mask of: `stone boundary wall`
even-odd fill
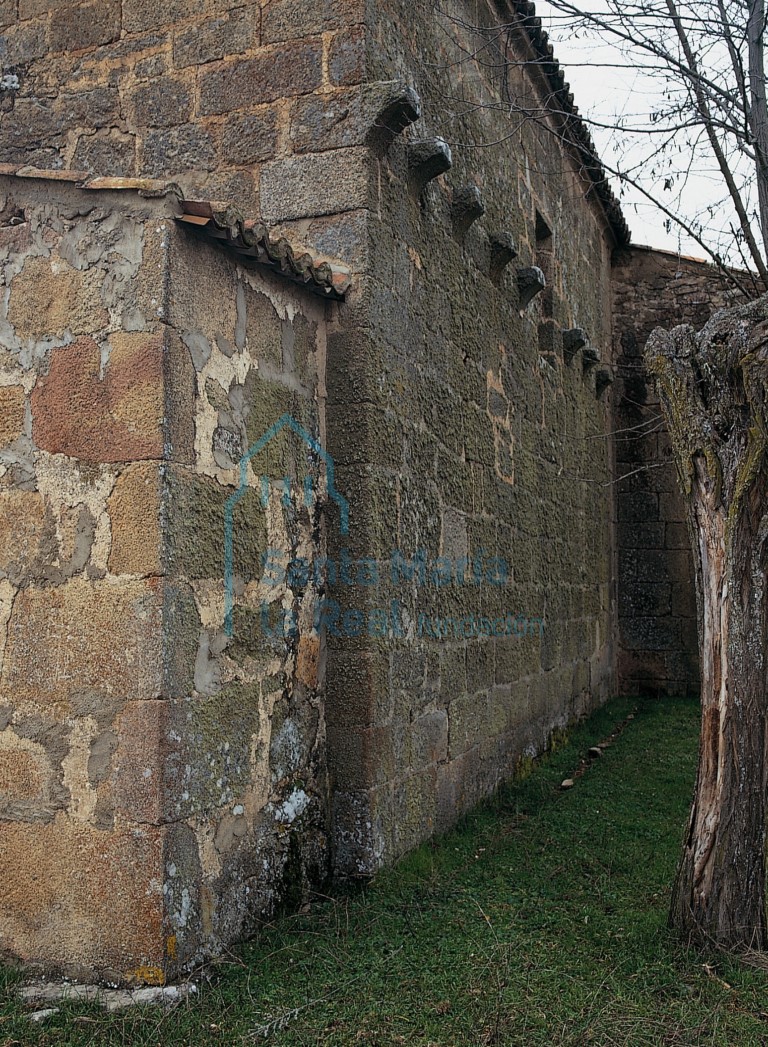
[[[699,330],[716,310],[735,304],[743,298],[711,264],[661,251],[634,246],[615,259],[613,270],[613,338],[618,380],[615,398],[616,462],[618,485],[619,688],[623,694],[697,695],[699,679],[696,597],[686,520],[670,446],[653,385],[645,371],[641,353],[652,329],[686,323]]]

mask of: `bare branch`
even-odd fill
[[[704,120],[711,147],[716,158],[729,192],[754,263],[762,279],[768,284],[768,271],[756,243],[742,199],[734,180],[733,174],[724,154],[720,143],[711,124],[707,102],[696,78],[693,82],[694,91],[699,109]],[[690,70],[698,77],[698,65],[682,23],[679,18],[674,0],[665,0]]]

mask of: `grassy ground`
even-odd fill
[[[698,711],[694,702],[680,701],[642,704],[624,730],[567,793],[559,791],[559,782],[574,771],[588,746],[608,735],[633,706],[617,700],[580,728],[546,762],[443,840],[418,851],[362,892],[313,905],[308,913],[279,921],[212,971],[211,981],[201,981],[197,1000],[166,1014],[139,1010],[108,1017],[94,1007],[70,1006],[40,1026],[29,1024],[12,995],[15,974],[0,974],[0,1045],[228,1045],[266,1042],[283,1045],[505,1045],[768,1045],[768,973],[682,949],[665,929],[667,900],[694,776]]]

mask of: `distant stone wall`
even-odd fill
[[[313,561],[324,547],[318,501],[303,498],[321,481],[317,455],[292,431],[282,431],[246,466],[246,487],[232,515],[233,622],[230,636],[225,621],[226,505],[238,492],[240,459],[286,411],[317,440],[323,431],[325,304],[279,278],[247,271],[176,223],[177,199],[80,190],[59,182],[0,178],[0,255],[7,291],[0,316],[0,878],[0,949],[34,962],[126,981],[160,981],[248,932],[283,900],[292,904],[327,875],[323,676],[319,639],[312,629],[318,588],[312,579],[262,578],[268,549]]]
[[[613,337],[618,377],[614,408],[618,486],[619,685],[622,693],[697,694],[699,679],[696,598],[686,519],[670,448],[653,384],[646,374],[641,355],[646,341],[653,328],[688,323],[699,330],[714,312],[741,299],[712,265],[660,251],[634,247],[616,259],[613,271],[614,318]]]

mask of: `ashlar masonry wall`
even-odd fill
[[[190,197],[231,201],[250,217],[262,213],[269,220],[270,194],[275,191],[275,158],[318,153],[314,175],[315,215],[351,210],[353,199],[362,199],[358,174],[363,154],[353,152],[361,83],[365,76],[364,23],[367,9],[364,0],[340,0],[314,5],[298,0],[273,0],[262,5],[256,0],[87,0],[47,3],[37,0],[0,0],[0,116],[0,161],[42,168],[76,170],[102,175],[173,178]],[[334,164],[327,150],[346,149]],[[262,200],[262,175],[268,184]]]
[[[295,899],[328,874],[322,658],[312,619],[314,585],[262,584],[266,548],[290,549],[312,561],[324,542],[317,499],[309,504],[298,493],[320,481],[317,455],[292,432],[281,432],[246,466],[246,486],[233,511],[233,627],[229,636],[225,620],[225,506],[240,489],[239,459],[287,411],[317,440],[325,427],[322,387],[327,304],[279,278],[247,270],[176,223],[177,196],[89,190],[50,180],[5,177],[0,180],[0,246],[4,292],[0,322],[0,837],[0,948],[26,960],[123,981],[159,981],[247,933],[283,899]],[[296,624],[290,636],[262,626],[278,609],[290,611]]]
[[[349,547],[378,563],[378,586],[345,587],[340,597],[349,608],[397,609],[398,625],[385,637],[328,637],[328,767],[332,785],[334,867],[338,875],[366,875],[456,819],[547,745],[550,736],[608,697],[614,686],[613,516],[609,393],[599,384],[592,358],[610,359],[610,257],[614,241],[611,226],[576,164],[547,132],[529,121],[512,133],[505,115],[474,103],[503,98],[502,59],[489,71],[487,51],[471,62],[478,39],[438,20],[431,5],[383,3],[368,37],[369,76],[377,81],[413,84],[422,100],[421,115],[385,148],[373,151],[364,271],[329,334],[329,449],[336,459],[339,484],[351,502]],[[523,270],[546,269],[548,290],[526,305]],[[509,92],[524,91],[539,106],[551,88],[512,72]],[[563,331],[586,330],[592,356],[564,352]],[[429,565],[425,573],[392,571],[393,556],[412,564],[421,551]],[[468,26],[488,16],[479,5],[458,4],[455,11]],[[506,563],[505,578],[493,574],[496,560]],[[511,34],[511,47],[525,49],[525,42]],[[331,550],[344,545],[331,533]]]
[[[46,527],[21,528],[8,593],[4,673],[18,681],[39,656],[42,669],[19,709],[10,684],[2,692],[5,745],[37,754],[40,776],[9,775],[5,818],[17,843],[2,857],[15,894],[0,902],[5,947],[27,958],[84,965],[121,977],[160,978],[247,931],[259,916],[330,866],[337,876],[365,876],[456,819],[615,688],[616,620],[610,390],[610,259],[626,230],[577,157],[534,120],[513,124],[498,105],[515,96],[540,112],[553,90],[534,48],[529,5],[456,3],[457,21],[439,22],[431,3],[188,2],[164,6],[137,0],[51,5],[0,2],[4,22],[1,161],[53,170],[44,195],[23,178],[9,182],[6,345],[8,505],[30,495]],[[161,175],[193,198],[223,198],[314,254],[348,266],[353,282],[343,304],[333,306],[248,271],[175,226],[176,194],[139,181],[129,204],[114,177]],[[224,623],[223,504],[239,490],[238,459],[286,414],[334,457],[336,491],[349,505],[348,521],[301,499],[305,479],[320,491],[328,471],[288,427],[249,469],[234,536],[232,638]],[[269,583],[263,556],[330,563],[332,573]],[[110,927],[104,852],[130,884]],[[529,24],[504,35],[506,51],[476,52],[477,37],[498,42],[497,22]],[[317,634],[309,625],[322,602],[337,615]],[[42,905],[25,872],[43,861]],[[38,624],[16,610],[37,599]],[[543,271],[548,289],[531,299]]]
[[[688,323],[698,331],[716,310],[738,303],[742,295],[709,264],[670,253],[634,246],[617,257],[613,272],[614,302],[613,338],[617,364],[617,393],[615,399],[618,523],[618,576],[620,640],[618,668],[620,690],[627,694],[681,695],[698,693],[699,681],[696,596],[685,513],[669,443],[653,383],[645,371],[641,353],[653,328]]]

